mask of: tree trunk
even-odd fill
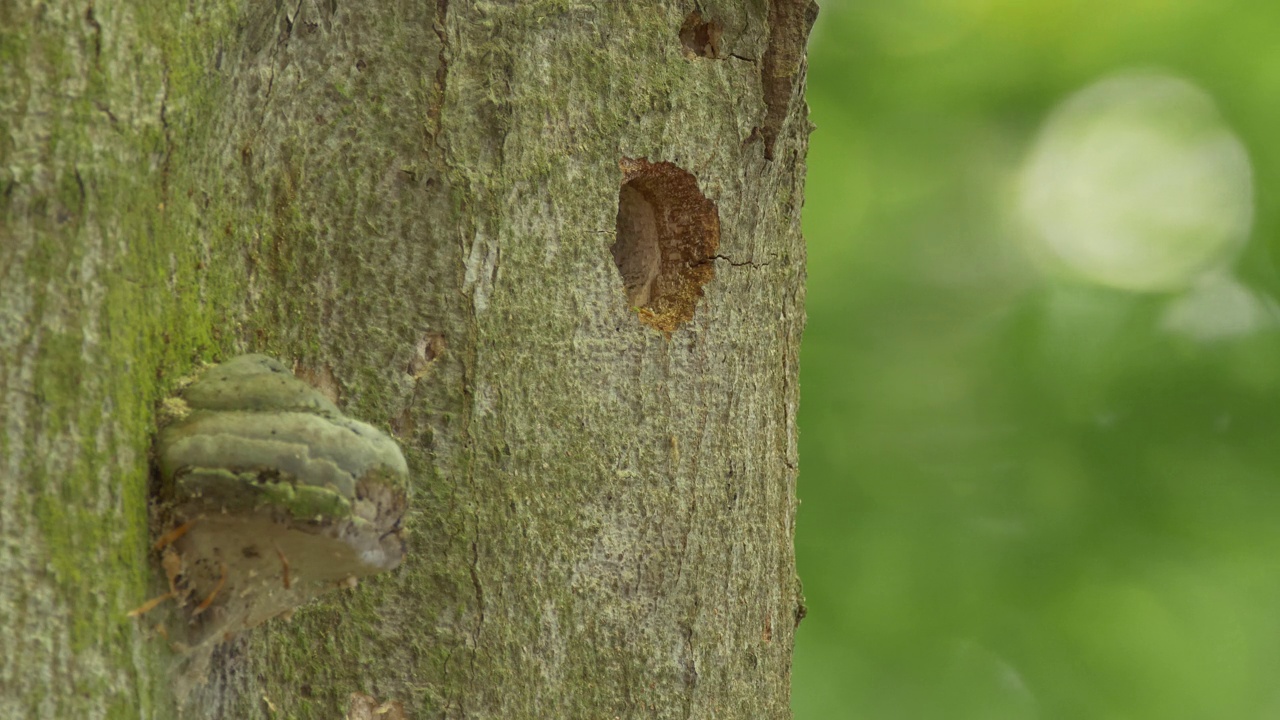
[[[0,718],[341,718],[353,692],[401,702],[411,718],[787,718],[793,630],[802,612],[792,550],[796,456],[797,351],[803,320],[803,245],[799,225],[808,121],[803,100],[803,45],[815,8],[790,0],[671,2],[236,2],[42,3],[0,0],[0,627]],[[188,693],[174,693],[181,664],[157,630],[175,614],[125,615],[165,585],[149,547],[148,502],[157,405],[196,364],[248,351],[271,353],[336,398],[345,413],[385,428],[402,444],[413,476],[404,565],[232,639],[216,653],[206,679]]]

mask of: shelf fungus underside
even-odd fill
[[[166,404],[174,419],[159,432],[156,450],[161,478],[161,508],[168,531],[157,544],[163,548],[162,563],[188,625],[183,642],[191,648],[216,643],[231,634],[287,612],[326,591],[352,583],[357,578],[395,568],[405,555],[401,526],[406,504],[407,465],[396,443],[376,427],[345,417],[327,397],[289,372],[281,363],[263,355],[245,355],[211,368]]]

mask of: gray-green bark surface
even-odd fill
[[[793,628],[802,609],[793,561],[797,349],[803,320],[803,246],[799,226],[806,141],[802,47],[811,17],[800,4],[746,0],[701,3],[701,17],[718,22],[715,46],[688,52],[680,33],[693,4],[597,2],[287,2],[0,3],[0,619],[0,717],[339,718],[353,691],[401,701],[413,718],[787,718]],[[132,621],[124,614],[164,587],[150,550],[147,505],[156,405],[196,363],[246,351],[270,353],[336,396],[344,412],[389,430],[403,445],[413,478],[405,565],[232,640],[214,657],[207,681],[175,699],[175,657],[153,627],[178,617],[165,609]],[[623,164],[641,158],[687,170],[720,215],[717,253],[692,319],[667,334],[640,321],[612,258]]]

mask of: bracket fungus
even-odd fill
[[[356,578],[396,568],[405,554],[401,523],[406,507],[407,465],[397,443],[373,426],[344,416],[330,400],[268,356],[244,355],[213,367],[166,402],[165,412],[173,419],[159,431],[156,447],[160,479],[158,507],[168,529],[156,542],[170,586],[170,593],[185,610],[186,632],[182,642],[190,648],[215,644],[226,636],[292,610],[327,590],[352,584]]]

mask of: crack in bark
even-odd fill
[[[696,665],[696,655],[693,642],[694,632],[694,624],[700,610],[700,596],[695,593],[693,603],[693,610],[687,622],[680,622],[680,631],[684,636],[681,661],[684,672],[684,681],[688,691],[683,694],[684,718],[693,718],[694,701],[693,692],[698,683],[699,677]]]
[[[159,113],[159,117],[163,131],[164,143],[164,149],[161,167],[161,212],[168,203],[171,162],[175,145],[167,115],[167,105],[171,88],[170,77],[170,69],[167,56],[162,58],[162,93]]]
[[[303,0],[299,0],[291,16],[287,10],[284,15],[285,25],[277,35],[271,54],[271,60],[269,65],[270,73],[267,90],[264,95],[264,102],[270,98],[273,90],[277,62],[283,48],[287,47],[294,24],[294,19],[300,12]],[[265,122],[266,110],[264,105],[263,114],[263,120]]]
[[[469,571],[476,598],[478,618],[471,633],[472,647],[469,657],[471,673],[473,677],[476,669],[476,659],[479,652],[481,625],[485,622],[484,595],[478,572],[478,541],[471,541],[472,556]],[[467,716],[465,708],[465,694],[459,698],[459,709],[463,717]]]
[[[291,36],[295,22],[301,12],[302,5],[305,0],[299,0],[298,4],[295,7],[292,14],[286,12],[285,17],[286,24],[285,33],[286,38]]]
[[[445,99],[445,93],[447,88],[448,62],[446,52],[447,44],[446,29],[448,9],[448,0],[436,0],[437,17],[433,27],[440,44],[440,49],[438,55],[438,64],[432,86],[432,96],[428,103],[427,113],[428,123],[427,135],[433,140],[439,136],[442,122],[441,115]]]
[[[478,542],[474,541],[471,543],[472,553],[472,560],[469,571],[477,601],[479,620],[480,624],[484,622],[484,595],[477,569],[478,567]]]
[[[478,571],[478,542],[473,540],[471,544],[472,552],[472,560],[469,567],[469,572],[476,598],[478,618],[471,633],[473,647],[470,657],[471,670],[473,674],[476,666],[476,658],[479,652],[481,627],[485,620],[485,608],[484,594]]]
[[[79,198],[77,210],[77,217],[84,218],[87,196],[85,183],[79,169],[78,164],[73,164],[73,168],[74,178],[78,186]]]
[[[731,257],[723,254],[717,254],[710,259],[715,260],[722,260],[729,263],[733,267],[743,267],[762,268],[772,264],[769,262],[762,262],[758,263],[752,260],[736,261]]]
[[[94,6],[91,1],[87,6],[85,12],[85,21],[91,27],[93,35],[94,53],[94,64],[95,68],[99,67],[102,44],[102,28],[100,24],[97,20],[94,13]]]
[[[99,100],[95,100],[94,103],[96,109],[105,114],[114,126],[118,123],[118,119],[106,104]]]

